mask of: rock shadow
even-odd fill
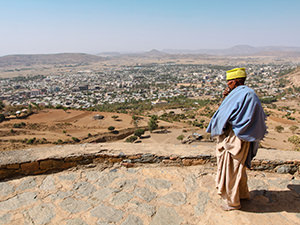
[[[150,135],[143,135],[139,138],[142,139],[147,139],[151,137]]]
[[[292,213],[300,213],[300,185],[292,184],[286,185],[290,190],[281,191],[263,190],[255,190],[250,192],[251,200],[241,200],[241,207],[242,205],[241,211],[257,213],[265,213],[280,212],[284,211]]]
[[[152,133],[161,134],[166,134],[171,133],[171,131],[164,129],[160,130],[157,130],[152,132]]]

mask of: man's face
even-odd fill
[[[234,81],[236,80],[229,80],[228,82],[227,80],[227,85],[230,89],[231,91],[234,87],[236,82]]]

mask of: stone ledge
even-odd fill
[[[157,152],[149,153],[149,146],[141,145],[120,145],[80,145],[59,147],[55,147],[40,149],[31,149],[1,153],[0,156],[2,160],[0,164],[0,180],[21,176],[40,174],[60,171],[81,165],[96,164],[100,163],[110,165],[117,163],[126,167],[132,167],[139,166],[143,164],[158,164],[162,166],[190,166],[207,164],[216,165],[216,157],[210,154],[203,148],[202,153],[192,147],[185,147],[184,151],[176,151],[176,148],[170,155],[171,149],[156,149]],[[300,174],[300,160],[287,160],[261,159],[259,158],[252,161],[252,169],[255,170],[282,173],[288,173],[298,175]],[[140,152],[136,149],[127,150],[127,147],[138,147]],[[121,147],[121,150],[116,148],[116,146]],[[210,151],[212,149],[205,149]]]
[[[5,165],[1,165],[0,172],[0,180],[17,176],[32,175],[60,171],[79,165],[95,164],[100,163],[104,163],[110,165],[117,163],[119,163],[123,166],[129,167],[138,166],[145,163],[154,164],[160,164],[166,166],[187,166],[205,164],[210,162],[215,164],[215,157],[211,156],[202,156],[200,155],[195,157],[187,156],[189,157],[180,156],[177,157],[161,156],[149,153],[145,154],[140,153],[133,155],[107,154],[105,153],[98,153],[94,154],[86,154],[79,156],[74,156],[59,158],[47,158],[36,161],[29,161]]]

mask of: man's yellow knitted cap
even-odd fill
[[[226,80],[230,80],[238,78],[246,78],[247,76],[245,69],[246,68],[237,68],[227,71],[226,72]]]

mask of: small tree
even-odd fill
[[[115,129],[115,127],[113,126],[109,126],[108,129],[110,131],[114,131]]]
[[[141,129],[138,129],[134,131],[134,135],[140,138],[145,132],[145,130],[140,128]]]
[[[148,123],[148,127],[150,132],[152,133],[152,131],[158,128],[157,116],[153,115],[153,117],[152,115]]]
[[[279,125],[275,127],[275,130],[279,133],[281,133],[284,129],[285,128],[280,125]]]

